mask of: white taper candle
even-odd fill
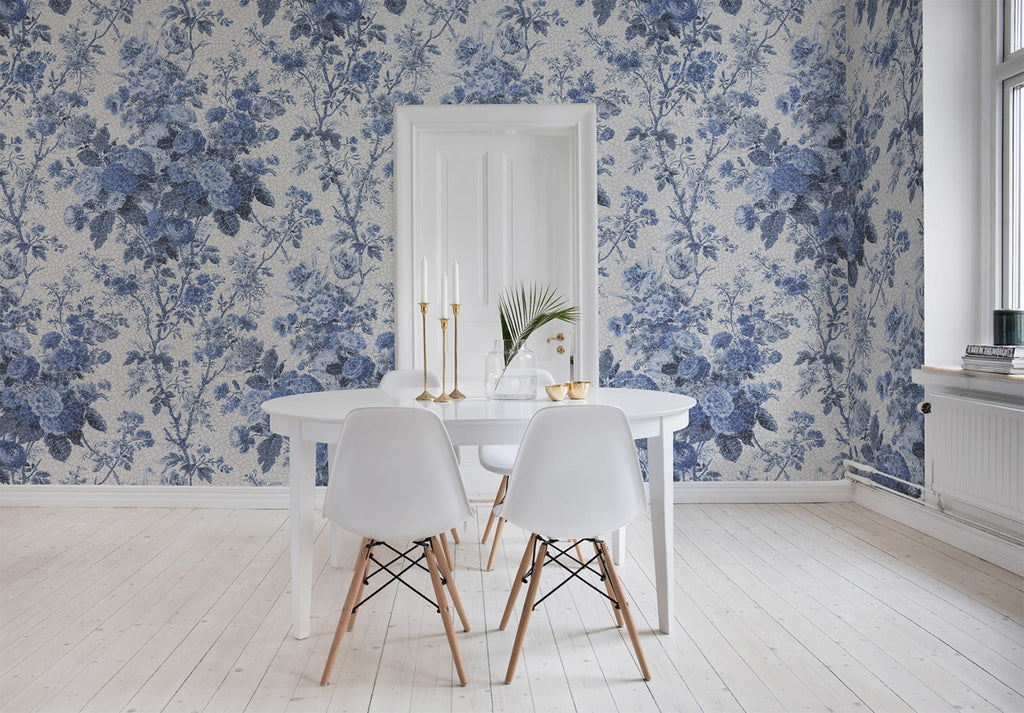
[[[421,280],[420,303],[429,303],[428,288],[428,264],[427,259],[424,255],[421,260]]]
[[[448,278],[447,273],[442,273],[442,290],[441,301],[443,310],[442,317],[449,318],[448,282]]]

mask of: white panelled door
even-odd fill
[[[460,267],[459,389],[470,398],[483,398],[485,356],[500,336],[496,297],[506,288],[522,281],[555,286],[582,313],[579,325],[551,324],[534,335],[529,346],[538,355],[538,364],[560,380],[569,379],[569,355],[574,357],[576,378],[590,380],[594,391],[598,381],[596,109],[593,105],[397,106],[395,110],[395,368],[422,368],[422,322],[419,309],[421,257],[427,257],[430,305],[427,323],[427,365],[440,374],[440,278],[457,259]],[[462,472],[469,498],[487,500],[494,496],[495,476],[477,465],[475,448],[462,450]],[[448,335],[447,390],[453,389],[452,324]]]
[[[460,266],[461,309],[459,322],[460,388],[465,392],[482,390],[484,356],[501,336],[497,308],[498,293],[522,281],[555,286],[572,304],[575,290],[571,243],[564,238],[573,233],[572,186],[572,141],[567,129],[539,133],[507,132],[462,134],[425,132],[421,137],[420,159],[416,168],[413,216],[420,254],[428,257],[432,287],[431,301],[438,299],[442,269],[449,271],[455,260]],[[538,355],[538,365],[562,380],[568,379],[569,356],[575,341],[575,326],[556,322],[535,333],[528,346]],[[428,319],[428,355],[439,353],[439,303]],[[449,332],[449,351],[454,346]]]

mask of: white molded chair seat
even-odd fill
[[[611,406],[568,403],[540,410],[532,418],[523,437],[500,512],[501,516],[531,533],[499,627],[505,629],[522,583],[530,581],[506,676],[506,684],[512,681],[546,561],[555,562],[567,569],[576,562],[567,555],[573,541],[592,541],[596,555],[578,568],[569,577],[591,573],[603,582],[619,625],[626,624],[644,680],[651,679],[627,601],[602,534],[623,527],[647,509],[642,477],[628,420],[621,409]]]
[[[438,536],[468,518],[471,512],[451,442],[440,418],[432,411],[415,407],[359,408],[350,413],[342,426],[324,504],[324,516],[341,527],[363,537],[353,575],[320,684],[328,683],[339,645],[353,620],[369,578],[384,570],[372,554],[375,547],[384,546],[410,565],[408,570],[427,569],[461,684],[467,681],[444,592],[445,585],[466,631],[470,629],[447,560],[437,555],[441,550]],[[415,545],[402,552],[392,546],[411,542]],[[423,550],[416,559],[408,555],[418,549]],[[369,564],[376,563],[380,568],[371,573]],[[405,568],[404,561],[394,567]],[[397,579],[410,586],[400,575]],[[426,565],[415,566],[425,559]]]
[[[497,509],[504,497],[519,447],[513,444],[487,444],[478,446],[478,459],[482,467],[491,472],[502,476],[481,541],[486,543],[493,526],[497,523],[486,569],[492,570],[505,520],[500,518]],[[544,387],[556,383],[551,373],[538,368],[537,373],[539,398],[542,394],[546,398]]]
[[[487,444],[478,447],[478,458],[482,467],[489,471],[497,474],[506,475],[511,473],[519,447],[512,444]]]

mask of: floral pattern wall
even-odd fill
[[[816,480],[838,478],[845,457],[920,483],[923,432],[909,371],[922,360],[921,12],[918,0],[230,0],[0,0],[0,465],[3,483],[261,485],[285,482],[287,449],[258,408],[265,399],[283,394],[374,385],[393,360],[392,113],[395,104],[593,102],[598,109],[599,247],[602,381],[607,385],[666,389],[692,394],[700,403],[676,443],[677,480]]]

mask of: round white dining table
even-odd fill
[[[270,417],[270,430],[289,439],[291,573],[293,634],[298,639],[309,637],[310,629],[314,534],[315,530],[314,491],[317,442],[327,443],[332,450],[348,412],[363,407],[410,406],[432,410],[440,416],[455,447],[485,444],[518,444],[532,415],[542,408],[571,408],[580,403],[609,404],[624,410],[635,439],[646,439],[648,450],[648,471],[659,624],[660,631],[670,634],[673,617],[672,496],[673,434],[688,425],[688,412],[696,403],[693,397],[666,392],[605,387],[591,390],[586,400],[552,402],[545,398],[518,401],[469,398],[444,404],[415,401],[415,393],[396,393],[375,389],[338,390],[286,396],[265,401],[261,407]]]

